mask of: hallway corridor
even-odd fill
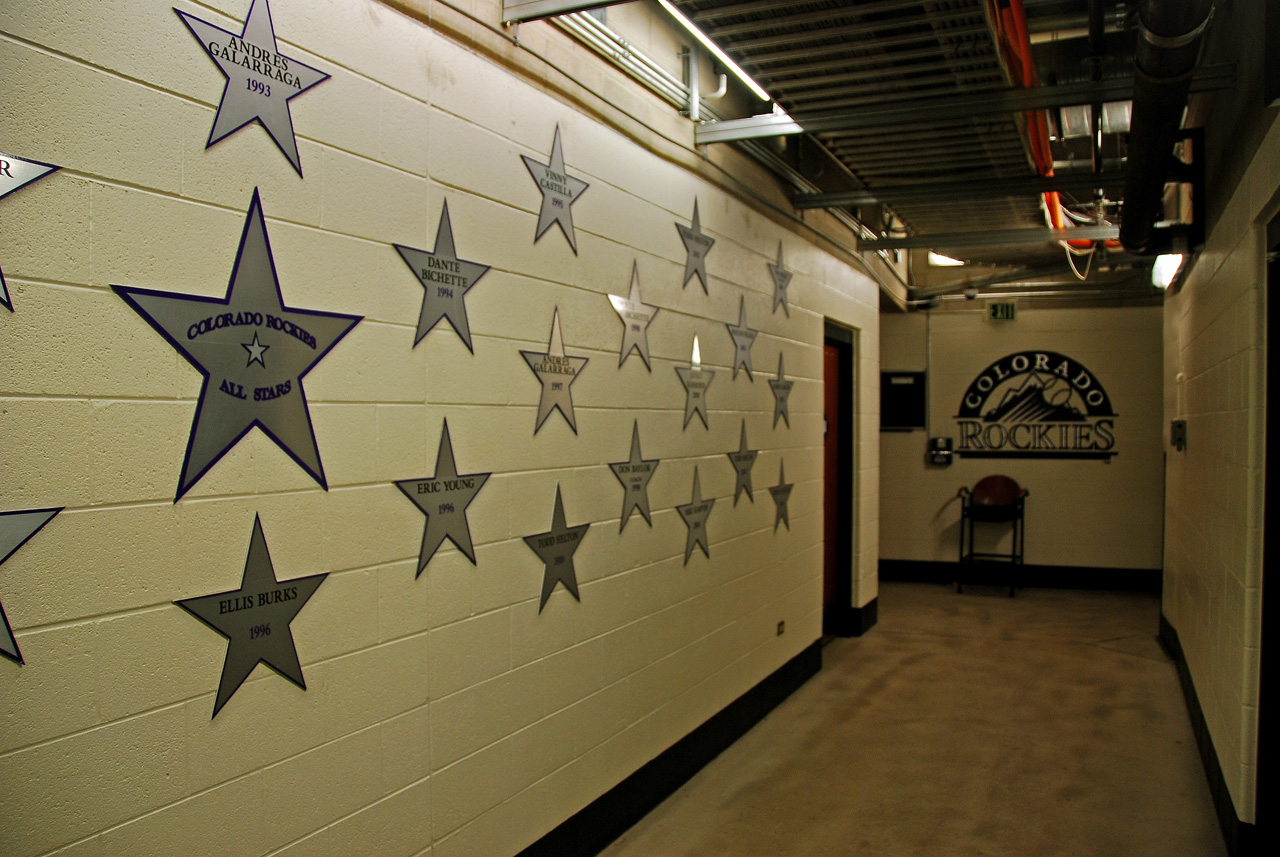
[[[881,583],[879,624],[863,638],[834,640],[824,650],[824,670],[603,853],[609,857],[764,855],[960,857],[966,855],[1117,857],[1215,857],[1225,853],[1173,665],[1156,641],[1159,597],[1145,594],[1025,589],[1008,599],[1001,588],[967,587],[964,595],[936,585]]]

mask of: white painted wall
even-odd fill
[[[1040,565],[1143,569],[1160,569],[1163,468],[1161,443],[1160,308],[1040,309],[1020,307],[1014,322],[990,322],[980,304],[970,310],[883,314],[881,360],[885,371],[928,371],[929,432],[881,432],[881,481],[880,556],[885,559],[956,562],[961,511],[957,490],[995,472],[1009,475],[1027,489],[1025,563]],[[1010,354],[1037,349],[1058,352],[1086,366],[1106,389],[1115,411],[1116,456],[1108,462],[1031,459],[1004,460],[957,457],[950,468],[926,464],[926,443],[929,436],[951,436],[958,450],[961,436],[955,419],[967,388],[989,365]],[[990,549],[1008,550],[1009,528],[990,525],[979,528],[979,547],[985,535]]]
[[[0,662],[0,854],[511,855],[590,802],[810,644],[821,633],[821,348],[824,316],[857,329],[861,345],[858,546],[854,604],[875,597],[879,294],[873,281],[816,243],[813,233],[742,197],[782,192],[731,157],[717,182],[653,153],[670,142],[625,136],[516,73],[537,65],[512,47],[507,67],[375,1],[274,0],[272,10],[281,49],[333,75],[291,104],[306,180],[299,178],[257,125],[204,149],[223,81],[167,4],[56,2],[0,7],[0,150],[62,165],[63,171],[0,201],[0,253],[16,312],[0,312],[1,511],[62,505],[67,509],[0,568],[0,596],[28,663]],[[259,187],[285,303],[366,317],[305,379],[329,490],[324,492],[260,431],[243,438],[177,505],[172,502],[201,376],[108,287],[115,284],[218,297],[224,295],[250,196]],[[171,602],[238,586],[254,514],[260,514],[278,578],[330,573],[292,625],[307,690],[260,666],[213,721],[210,717],[226,643]],[[445,545],[418,580],[413,579],[424,517],[391,483],[432,474],[442,418],[448,417],[460,469],[494,473],[468,512],[479,564]],[[391,244],[429,248],[447,198],[459,256],[493,266],[467,298],[475,355],[443,324],[412,348],[421,291]],[[568,352],[591,359],[574,389],[578,435],[556,414],[533,436],[538,387],[518,351],[545,346],[554,308],[559,307]],[[579,255],[554,230],[533,244],[539,194],[518,156],[546,157],[558,123],[569,169],[592,185],[574,208]],[[538,615],[542,565],[521,537],[547,530],[558,483],[569,523],[593,522],[576,559],[581,604],[559,589]],[[653,529],[635,516],[619,536],[620,486],[604,463],[626,458],[633,419],[639,419],[645,455],[663,459],[650,488]],[[653,374],[634,357],[617,368],[620,325],[605,296],[625,292],[636,260],[646,300],[663,308],[650,329]],[[595,75],[576,84],[638,103],[654,101],[546,24],[524,24],[522,40]],[[685,394],[672,367],[687,363],[694,334],[713,368],[711,430],[681,427]],[[685,255],[673,222],[688,222],[695,197],[713,248],[711,296],[679,285]],[[683,560],[685,528],[672,507],[688,501],[695,465],[714,507],[710,559]],[[732,505],[731,451],[744,418],[758,457],[754,501]],[[755,341],[755,380],[731,379],[728,331],[744,295]],[[781,349],[794,386],[791,430],[773,428],[769,385]],[[792,271],[791,317],[772,313],[768,269],[781,239]],[[791,530],[775,532],[768,490],[783,456],[792,482]],[[181,7],[237,31],[249,0]],[[484,41],[494,34],[446,8],[417,4]],[[471,14],[497,26],[499,3],[478,2]]]
[[[1165,419],[1186,419],[1189,445],[1179,453],[1166,443],[1168,483],[1163,614],[1177,630],[1231,797],[1242,821],[1254,822],[1262,564],[1263,466],[1265,455],[1265,321],[1266,315],[1265,228],[1280,202],[1280,123],[1273,118],[1267,136],[1178,293],[1167,300],[1164,321]]]

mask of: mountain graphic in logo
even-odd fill
[[[1053,351],[1031,350],[1008,354],[988,366],[966,387],[955,422],[960,437],[954,451],[958,457],[989,458],[1091,459],[1108,460],[1116,455],[1116,414],[1106,391],[1098,378],[1076,359]]]
[[[983,414],[983,422],[1020,423],[1042,423],[1081,422],[1086,420],[1086,416],[1077,408],[1070,404],[1072,389],[1070,383],[1063,378],[1052,375],[1045,376],[1033,371],[1026,375],[1020,386],[1006,391],[998,405]]]

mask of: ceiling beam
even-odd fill
[[[1132,100],[1134,85],[1132,77],[1098,81],[1087,81],[1049,86],[917,99],[894,106],[807,115],[798,120],[776,121],[778,117],[770,115],[702,124],[695,129],[695,144],[703,144],[799,133],[848,132],[904,125],[977,118],[1092,103]],[[1222,64],[1196,69],[1189,90],[1194,93],[1229,88],[1235,85],[1235,64]]]
[[[1015,229],[917,235],[898,238],[858,239],[858,251],[908,249],[994,247],[1029,246],[1068,240],[1102,240],[1118,238],[1119,226],[1100,226],[1084,226],[1067,229]]]
[[[957,181],[935,184],[886,187],[873,190],[800,194],[792,198],[796,209],[808,209],[883,203],[890,204],[999,198],[1018,195],[1037,195],[1048,192],[1086,192],[1098,187],[1121,187],[1124,182],[1124,171],[1106,171],[1100,174],[1086,173],[1065,173],[1049,177],[1034,176],[1022,178]]]
[[[617,4],[618,0],[502,0],[502,20],[504,24],[509,24],[535,20]]]
[[[905,33],[868,40],[878,47],[888,43],[904,43],[934,40],[980,32],[990,32],[989,25],[983,21],[981,9],[971,13],[962,13],[942,19],[962,22],[945,29],[934,29],[927,32],[914,28],[910,22],[892,21],[837,25],[807,32],[774,34],[750,39],[726,40],[722,46],[730,55],[739,56],[766,48],[783,47],[787,50],[795,50],[789,46],[802,42],[812,42],[828,48],[834,44],[847,50],[850,41],[891,30],[909,30]]]

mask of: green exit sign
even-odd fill
[[[1011,321],[1015,319],[1016,315],[1016,303],[1012,301],[992,301],[987,304],[987,319],[994,321]]]

